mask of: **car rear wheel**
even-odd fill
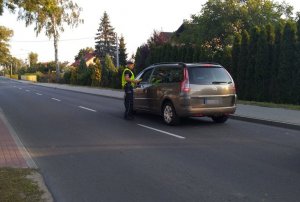
[[[168,102],[164,104],[162,111],[163,119],[166,124],[171,125],[177,125],[179,122],[179,118],[176,113],[174,106],[173,107],[172,103]]]
[[[227,121],[228,117],[229,116],[224,115],[222,116],[215,116],[211,117],[214,122],[217,123],[223,123]]]

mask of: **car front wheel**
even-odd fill
[[[174,106],[169,102],[168,102],[164,104],[162,111],[163,119],[166,124],[171,125],[177,125],[179,122],[179,118],[176,113]]]
[[[222,116],[215,116],[211,117],[214,122],[217,123],[223,123],[227,121],[228,117],[229,116],[224,115]]]

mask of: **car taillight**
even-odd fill
[[[188,72],[187,68],[184,68],[184,73],[183,71],[184,75],[184,78],[182,82],[181,83],[181,92],[188,92],[190,91],[190,87],[189,80]]]
[[[235,94],[236,91],[236,89],[235,85],[232,85],[231,88]]]

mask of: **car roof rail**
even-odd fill
[[[207,64],[218,65],[222,65],[216,62],[209,62],[203,61],[205,62],[194,62],[190,63],[178,62],[161,62],[152,64],[151,66],[157,65],[170,64],[177,64],[185,66],[185,65],[190,64]]]
[[[156,65],[169,64],[173,64],[186,65],[186,63],[182,62],[161,62],[159,63],[155,63],[150,66],[154,65],[152,66]]]
[[[217,65],[221,65],[219,63],[213,62],[197,62],[197,64],[208,64]]]

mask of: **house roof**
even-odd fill
[[[71,65],[75,67],[79,66],[82,59],[86,62],[87,62],[95,57],[95,53],[93,52],[88,52],[90,53],[84,54],[86,55],[82,58],[75,61],[75,62]]]
[[[159,36],[160,36],[161,39],[165,42],[169,41],[171,38],[173,34],[173,32],[160,32]]]
[[[182,23],[178,29],[174,32],[176,36],[178,36],[183,32],[190,29],[194,29],[197,25],[196,23],[189,23],[186,22]]]

